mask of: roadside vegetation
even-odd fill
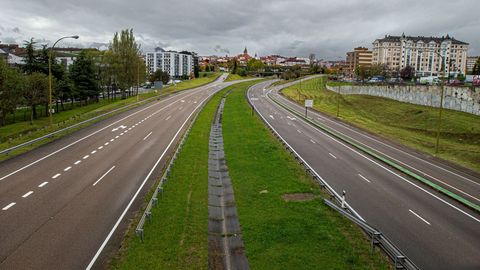
[[[326,196],[319,187],[296,161],[271,134],[259,118],[251,115],[251,109],[245,98],[245,89],[237,88],[229,94],[225,106],[223,120],[225,151],[227,162],[233,182],[236,203],[248,260],[252,269],[390,269],[390,262],[379,251],[372,253],[368,240],[357,226],[324,205],[323,200]],[[289,195],[293,197],[291,202],[284,198]]]
[[[32,121],[21,118],[30,112],[28,108],[17,109],[15,114],[18,119],[13,123],[4,126],[0,126],[0,149],[5,149],[42,136],[88,119],[137,102],[137,96],[133,96],[123,99],[101,99],[97,102],[86,105],[74,104],[65,104],[65,110],[61,111],[53,115],[53,124],[51,127],[47,113],[38,114],[38,118]],[[142,101],[154,97],[161,97],[184,90],[201,86],[215,81],[222,73],[213,73],[205,77],[184,81],[180,83],[166,87],[160,90],[153,90],[147,93],[140,93],[138,96],[138,101]],[[50,139],[32,145],[32,147],[27,147],[14,151],[7,156],[5,155],[0,156],[0,161],[15,155],[30,150],[51,140]],[[102,118],[89,123],[77,128],[66,131],[64,135],[102,120]],[[124,110],[121,110],[105,117],[111,117],[112,115],[120,113]],[[44,111],[44,107],[38,106],[40,108],[39,112]],[[131,109],[132,107],[126,109]]]
[[[225,81],[233,81],[247,79],[252,78],[256,78],[253,76],[241,76],[237,74],[229,74]]]
[[[366,130],[384,137],[396,142],[430,154],[434,154],[438,113],[437,108],[406,103],[384,98],[364,95],[340,95],[339,100],[339,118]],[[480,116],[451,110],[444,110],[442,118],[442,127],[438,157],[451,161],[480,172]],[[332,116],[336,116],[338,94],[326,89],[326,77],[321,77],[288,87],[282,91],[284,95],[303,105],[305,99],[314,99],[314,109]]]
[[[252,116],[244,95],[248,87],[259,82],[255,81],[236,84],[216,94],[199,115],[177,159],[170,178],[164,187],[165,191],[159,202],[152,210],[153,219],[145,224],[145,238],[143,243],[133,233],[134,224],[123,244],[123,248],[109,267],[113,269],[208,269],[208,146],[210,129],[216,109],[224,93],[233,90],[227,99],[224,116],[224,139],[228,165],[234,184],[236,202],[249,262],[252,269],[390,269],[390,263],[378,250],[372,254],[368,241],[359,228],[323,204],[322,199],[324,195],[316,184],[310,179],[296,162],[271,135],[257,116]],[[312,194],[314,200],[285,202],[281,195],[303,192]]]

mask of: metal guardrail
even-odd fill
[[[379,231],[368,224],[345,200],[345,194],[340,195],[307,163],[270,124],[257,109],[250,99],[249,94],[251,88],[246,93],[246,98],[252,109],[252,113],[255,111],[273,134],[284,146],[305,169],[320,185],[323,188],[330,194],[331,198],[334,202],[325,199],[325,203],[332,208],[351,220],[363,229],[371,239],[372,250],[376,246],[380,247],[392,260],[396,269],[418,270],[419,268],[401,252],[401,250],[394,245],[392,241],[391,241]]]
[[[148,102],[154,99],[160,98],[158,97],[160,96],[155,96],[150,98],[130,104],[113,110],[109,112],[96,116],[80,122],[59,130],[53,132],[40,137],[34,139],[0,151],[0,154],[5,154],[7,155],[12,151],[28,146],[40,141],[50,138],[54,137],[55,135],[74,128],[82,125],[86,123],[91,122],[98,119],[114,113],[139,104]]]
[[[158,195],[163,196],[164,188],[163,190],[163,185],[167,180],[173,167],[178,154],[180,151],[186,139],[190,133],[191,129],[197,118],[199,114],[203,109],[208,102],[215,94],[209,96],[198,109],[194,117],[190,123],[187,129],[184,133],[178,145],[163,174],[160,179],[161,179],[155,190],[140,219],[135,231],[140,238],[143,243],[144,237],[144,226],[146,221],[152,219],[151,208],[158,203]]]
[[[37,142],[42,141],[46,139],[54,137],[55,135],[74,128],[84,124],[114,113],[136,105],[150,102],[151,100],[158,99],[163,97],[167,97],[176,93],[171,93],[167,94],[162,94],[140,101],[115,109],[111,111],[91,118],[64,128],[34,139],[17,145],[0,151],[0,155],[4,154],[8,155],[12,151],[31,145]],[[211,84],[218,83],[222,78],[222,74],[217,79],[212,82],[208,83],[204,85],[189,89],[185,90],[191,90],[195,89]]]
[[[390,240],[378,230],[374,228],[362,220],[359,219],[331,201],[324,199],[325,204],[329,206],[362,228],[371,240],[372,252],[377,245],[379,247],[393,260],[395,269],[400,269],[415,270],[420,269],[401,252],[399,248],[394,245],[391,240]]]

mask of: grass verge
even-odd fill
[[[44,117],[36,120],[31,125],[29,121],[23,121],[0,127],[0,149],[5,149],[28,141],[91,118],[137,102],[137,97],[135,96],[123,100],[119,99],[113,102],[105,100],[101,100],[100,102],[64,111],[54,115],[53,120],[53,125],[50,127],[48,117]],[[151,92],[139,95],[139,101],[145,100],[157,96],[161,97],[184,90],[202,86],[215,80],[222,74],[218,73],[213,73],[208,76],[193,80],[186,81],[173,86],[170,86],[156,92]],[[14,151],[7,155],[0,155],[0,161],[7,159],[30,150],[55,139],[48,139],[34,144],[30,147],[26,147]],[[61,135],[57,135],[56,139],[109,117],[122,112],[134,108],[130,107],[119,111],[114,114],[109,115],[78,127],[67,131]]]
[[[339,97],[340,111],[340,119],[396,142],[433,155],[435,146],[438,109],[430,107],[406,103],[384,98],[364,95],[343,95]],[[442,130],[440,140],[439,152],[436,156],[461,165],[476,171],[480,173],[480,116],[451,110],[444,110],[442,118]],[[336,116],[337,102],[337,94],[325,89],[326,78],[321,77],[303,82],[301,86],[297,84],[284,89],[282,93],[291,99],[301,104],[307,99],[314,99],[314,109],[332,116]]]
[[[143,243],[133,234],[134,228],[133,224],[130,232],[122,245],[124,247],[110,265],[111,269],[208,269],[208,263],[208,169],[208,146],[211,123],[223,93],[232,89],[244,89],[258,81],[235,84],[216,94],[200,113],[176,160],[171,176],[164,186],[165,192],[159,202],[152,210],[153,219],[145,224],[145,238]]]
[[[227,163],[233,183],[238,212],[248,259],[252,269],[390,269],[391,265],[386,257],[378,251],[372,253],[368,241],[359,228],[326,206],[321,200],[325,195],[294,159],[271,134],[257,116],[252,116],[250,107],[244,97],[246,89],[237,89],[228,96],[223,117],[224,138]],[[293,193],[312,193],[316,199],[306,201],[285,201],[281,196]]]
[[[226,79],[225,81],[233,81],[247,79],[251,78],[255,78],[256,77],[250,76],[241,76],[237,74],[232,74],[230,73]]]

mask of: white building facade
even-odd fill
[[[373,44],[372,64],[377,64],[384,65],[391,70],[400,70],[410,65],[415,71],[416,75],[421,76],[440,76],[449,74],[455,76],[459,74],[466,74],[467,54],[469,44],[455,39],[448,35],[444,37],[411,37],[403,35],[401,36],[385,36],[385,38],[375,40]]]
[[[159,48],[152,52],[146,52],[146,61],[147,69],[151,75],[159,69],[169,74],[171,78],[177,78],[188,77],[194,70],[193,55],[186,53],[181,53],[173,51],[165,51]]]

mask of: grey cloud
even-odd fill
[[[141,1],[93,0],[78,1],[74,0],[3,0],[0,12],[0,29],[3,34],[1,41],[6,44],[5,35],[19,42],[34,37],[47,40],[54,40],[65,35],[78,34],[82,38],[77,41],[65,41],[64,45],[88,46],[93,43],[108,44],[114,32],[132,27],[143,50],[149,50],[158,47],[179,50],[192,50],[204,54],[239,54],[246,45],[251,53],[307,56],[313,52],[320,58],[334,59],[345,56],[345,52],[357,46],[370,46],[373,41],[387,34],[398,35],[404,32],[409,35],[443,35],[447,33],[471,44],[470,54],[480,54],[479,44],[480,40],[480,19],[474,6],[478,5],[477,0],[448,1],[444,0],[405,1],[359,0],[328,1],[324,0],[299,0],[295,1],[279,0],[198,0],[194,1],[178,0],[145,0]],[[15,32],[15,27],[22,31]]]
[[[18,27],[14,27],[12,30],[12,32],[19,34],[21,33],[20,29]]]

